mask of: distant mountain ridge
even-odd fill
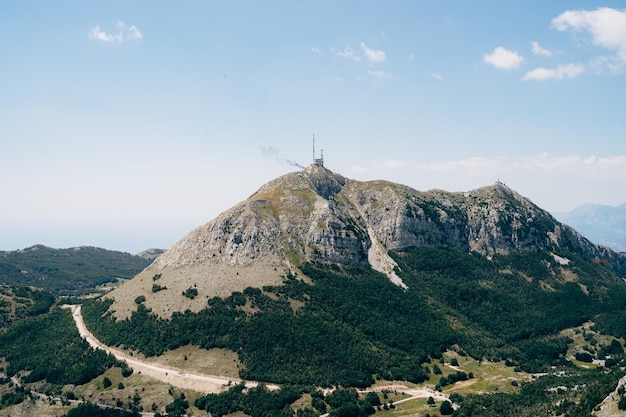
[[[119,278],[130,279],[148,265],[152,260],[122,252],[113,251],[95,247],[85,246],[63,249],[56,249],[41,245],[35,245],[24,249],[13,251],[0,251],[0,283],[21,286],[32,286],[63,295],[78,295],[94,291],[96,286],[115,281]]]
[[[562,222],[567,224],[574,228],[594,243],[612,248],[617,251],[626,252],[626,203],[616,206],[605,205],[588,203],[580,206],[570,211],[554,213],[554,216]]]
[[[396,264],[387,251],[403,251],[413,248],[452,248],[489,257],[499,254],[545,251],[568,251],[587,259],[601,259],[619,273],[626,271],[626,259],[610,249],[592,243],[570,227],[560,223],[551,215],[500,182],[468,192],[449,192],[440,190],[418,191],[406,186],[385,181],[362,182],[349,179],[320,166],[312,165],[302,170],[284,175],[262,186],[251,196],[208,223],[195,229],[159,257],[138,276],[110,295],[115,301],[114,310],[123,316],[130,314],[136,307],[134,299],[138,296],[148,294],[146,306],[164,317],[187,307],[194,311],[204,308],[205,304],[201,298],[185,301],[184,305],[175,305],[168,301],[167,292],[153,291],[156,276],[159,286],[179,294],[191,288],[209,296],[227,297],[233,291],[242,291],[246,288],[281,284],[285,276],[297,273],[298,266],[306,262],[327,262],[373,268],[387,275],[395,285],[405,286],[395,273]]]

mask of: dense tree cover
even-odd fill
[[[251,417],[293,417],[293,412],[290,405],[300,398],[304,392],[311,392],[311,407],[306,406],[295,411],[297,417],[316,417],[330,409],[329,416],[334,417],[365,417],[375,413],[375,408],[381,405],[380,399],[375,392],[369,392],[362,399],[354,388],[342,388],[334,390],[326,396],[319,390],[312,390],[304,386],[284,386],[276,391],[270,391],[262,384],[252,388],[245,388],[245,384],[241,383],[231,387],[228,391],[220,394],[210,394],[197,398],[194,404],[197,408],[210,412],[213,417],[220,417],[237,412],[242,412]]]
[[[420,364],[429,356],[439,357],[443,349],[455,340],[455,332],[451,330],[446,320],[431,307],[429,301],[416,292],[409,294],[389,283],[386,277],[374,271],[358,268],[336,268],[308,265],[302,268],[315,284],[310,286],[292,277],[283,286],[260,289],[250,288],[224,299],[214,298],[209,300],[209,308],[197,313],[175,313],[170,320],[159,319],[140,303],[129,320],[116,321],[107,311],[109,304],[103,301],[87,302],[83,307],[83,315],[91,330],[109,344],[123,343],[148,355],[158,355],[169,349],[192,343],[204,348],[222,347],[237,351],[244,366],[241,377],[266,381],[325,385],[367,386],[372,383],[374,374],[391,379],[403,379],[418,382],[427,378],[427,372]],[[289,303],[287,299],[308,300],[302,308],[294,312]],[[246,314],[241,307],[247,304],[259,310],[253,314]]]
[[[301,396],[303,391],[286,385],[277,391],[271,391],[261,384],[253,388],[246,389],[244,384],[240,383],[231,387],[228,391],[220,394],[210,394],[197,398],[194,404],[197,408],[210,412],[213,417],[221,417],[225,415],[237,412],[242,412],[251,417],[292,417],[292,412],[289,406]]]
[[[479,255],[451,249],[414,249],[395,255],[399,265],[399,272],[409,289],[405,291],[389,282],[386,276],[369,269],[331,264],[304,264],[301,269],[313,282],[307,283],[292,276],[286,277],[282,286],[247,289],[222,299],[216,297],[208,300],[208,308],[198,312],[174,313],[169,320],[159,319],[140,302],[130,319],[116,320],[108,310],[111,301],[91,301],[84,304],[83,315],[90,329],[106,343],[140,349],[145,355],[158,355],[167,350],[192,343],[202,348],[226,348],[237,352],[243,365],[240,374],[242,378],[283,383],[354,386],[367,386],[373,382],[373,376],[419,382],[427,377],[427,371],[421,365],[425,359],[440,357],[443,350],[455,344],[477,358],[505,359],[524,370],[536,372],[546,369],[548,365],[563,364],[570,339],[557,335],[560,330],[621,308],[626,297],[626,285],[608,270],[567,254],[572,261],[565,273],[551,254],[542,252],[496,256],[491,260]],[[291,308],[290,299],[302,303],[297,309]],[[579,274],[575,281],[571,270]]]
[[[439,411],[441,415],[452,415],[454,411],[454,410],[450,401],[443,401],[440,406]]]
[[[22,403],[27,397],[29,393],[28,389],[22,386],[15,386],[13,390],[4,393],[0,399],[0,409],[13,405]]]
[[[477,357],[485,356],[500,359],[513,358],[524,370],[539,371],[545,365],[559,360],[566,351],[569,340],[555,335],[562,329],[579,325],[599,314],[618,311],[626,305],[622,300],[626,300],[626,285],[612,273],[600,266],[596,267],[572,254],[565,254],[571,261],[570,269],[578,275],[578,282],[572,282],[571,278],[565,276],[551,254],[546,252],[503,255],[496,256],[491,260],[477,254],[470,254],[448,248],[444,249],[413,249],[397,255],[402,277],[408,285],[418,286],[426,293],[488,332],[489,336],[501,342],[491,346],[480,338],[466,339],[462,345],[468,352]]]
[[[463,398],[459,409],[453,412],[453,417],[490,417],[496,415],[502,417],[533,417],[541,415],[566,415],[570,417],[590,417],[592,411],[608,394],[614,390],[621,375],[616,372],[608,372],[604,369],[588,370],[580,370],[564,375],[553,375],[541,377],[531,383],[524,384],[518,394],[505,394],[501,393],[485,395],[469,395]]]
[[[137,412],[111,408],[103,408],[96,405],[92,403],[84,403],[69,411],[62,417],[138,417],[141,415]]]
[[[626,339],[626,302],[621,310],[613,311],[602,314],[594,318],[595,325],[594,329],[600,332],[617,336]]]
[[[0,334],[0,355],[8,360],[9,364],[6,372],[10,376],[22,370],[31,372],[22,380],[26,382],[33,382],[45,379],[48,382],[61,385],[70,384],[83,384],[101,374],[111,366],[118,364],[118,360],[102,351],[91,348],[85,340],[80,337],[69,311],[56,308],[49,313],[22,321],[11,326],[4,334]]]
[[[55,249],[40,245],[21,250],[6,252],[0,252],[0,283],[22,286],[35,286],[57,294],[69,295],[74,294],[84,294],[92,291],[96,286],[109,282],[113,282],[118,278],[132,278],[151,262],[141,257],[122,252],[113,251],[92,247],[84,247],[65,249]]]
[[[22,287],[0,286],[0,330],[5,329],[12,324],[24,319],[42,314],[47,313],[55,302],[55,297],[51,294],[47,292],[27,287]]]
[[[189,407],[189,403],[186,399],[184,394],[182,393],[174,399],[170,404],[166,405],[165,409],[168,417],[182,417],[185,415],[186,411]]]

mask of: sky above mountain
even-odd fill
[[[206,222],[248,196],[268,180],[312,163],[312,134],[328,168],[357,180],[386,179],[422,190],[464,191],[501,181],[549,211],[567,211],[587,202],[616,205],[626,202],[626,116],[626,10],[622,1],[340,1],[291,2],[227,1],[88,1],[0,1],[0,174],[3,198],[0,207],[0,250],[12,250],[38,243],[56,247],[89,245],[134,252],[150,247],[168,248],[191,229]]]

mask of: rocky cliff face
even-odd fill
[[[361,182],[345,178],[322,167],[313,165],[301,171],[288,174],[266,184],[246,200],[204,225],[192,231],[135,278],[111,294],[117,314],[123,316],[135,309],[134,298],[139,294],[151,294],[145,304],[164,317],[182,308],[170,297],[193,287],[206,296],[187,301],[185,308],[197,310],[206,306],[206,297],[228,295],[233,291],[243,291],[247,286],[279,285],[287,274],[296,273],[298,265],[307,261],[317,261],[370,266],[388,275],[391,281],[402,287],[404,283],[393,273],[394,261],[387,255],[387,251],[401,251],[416,247],[452,247],[465,251],[474,251],[487,256],[512,252],[567,249],[585,258],[600,258],[613,264],[619,272],[624,272],[624,258],[608,249],[594,245],[572,229],[559,223],[549,214],[501,183],[464,193],[454,193],[437,190],[422,192],[401,185],[383,181]]]

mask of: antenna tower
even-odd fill
[[[320,158],[316,158],[315,149],[315,138],[313,134],[313,163],[315,166],[322,167],[324,166],[323,153],[323,148],[321,151],[321,156]]]

